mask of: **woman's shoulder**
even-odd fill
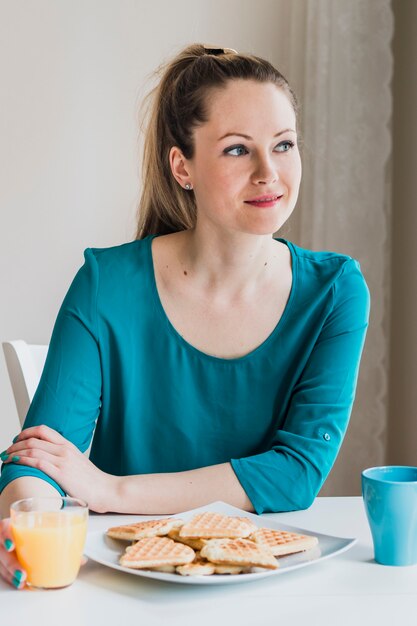
[[[109,247],[89,247],[84,250],[84,270],[96,275],[100,277],[100,281],[105,279],[106,277],[110,279],[117,276],[120,280],[124,275],[128,279],[132,274],[143,273],[148,273],[150,269],[149,264],[150,236],[141,240],[137,240]]]
[[[293,262],[298,279],[305,289],[317,294],[322,291],[331,290],[339,297],[349,296],[354,293],[361,297],[365,302],[369,302],[369,290],[359,261],[348,254],[325,250],[317,251],[301,247],[291,242],[281,239],[282,242],[286,243],[292,252]]]
[[[84,250],[84,264],[80,268],[73,282],[73,289],[84,286],[88,288],[99,289],[101,294],[112,293],[112,292],[123,293],[126,289],[130,289],[148,284],[151,271],[151,264],[149,255],[151,235],[145,239],[133,241],[109,247],[89,247]]]
[[[328,250],[321,250],[317,251],[302,247],[288,240],[280,239],[282,242],[286,243],[292,252],[293,258],[297,263],[299,272],[313,273],[326,279],[331,276],[335,277],[341,274],[348,273],[357,273],[362,275],[361,268],[359,261],[347,254]]]
[[[350,255],[334,251],[324,250],[314,250],[302,247],[289,240],[283,239],[278,240],[287,244],[293,251],[293,252],[298,258],[308,262],[320,264],[329,264],[340,265],[352,261],[357,262]]]
[[[115,263],[140,263],[141,257],[145,256],[149,247],[151,236],[149,236],[140,240],[136,240],[108,247],[89,247],[84,250],[84,256],[87,258],[94,259],[100,266],[111,265]]]

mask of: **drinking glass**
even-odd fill
[[[58,497],[36,497],[24,499],[13,503],[10,508],[11,524],[11,529],[18,560],[27,574],[27,584],[33,587],[46,589],[66,587],[74,582],[79,570],[86,537],[88,518],[88,507],[84,501],[73,498],[56,496]]]

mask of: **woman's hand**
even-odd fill
[[[100,470],[74,445],[56,431],[44,425],[24,429],[18,436],[10,447],[2,453],[2,459],[4,463],[15,463],[35,468],[45,473],[58,483],[68,495],[79,498],[87,502],[90,509],[97,512],[105,512],[110,509],[108,503],[111,498],[112,488],[117,478]]]
[[[17,559],[11,532],[10,519],[6,519],[0,520],[0,576],[2,577],[9,583],[18,589],[22,589],[25,585],[26,576],[26,572],[22,569],[20,564]]]

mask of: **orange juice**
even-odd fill
[[[87,526],[88,510],[79,508],[67,513],[65,510],[49,511],[16,512],[12,517],[12,532],[18,560],[27,574],[27,580],[29,584],[36,587],[49,588],[63,587],[71,584],[75,579],[78,573],[86,536]]]

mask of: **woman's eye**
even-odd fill
[[[283,148],[280,150],[276,150],[279,152],[286,152],[293,148],[295,144],[292,141],[288,140],[286,141],[284,141],[277,145],[276,148]]]
[[[228,155],[240,157],[248,153],[248,150],[242,145],[236,145],[224,150],[224,153]],[[295,144],[289,140],[281,142],[275,147],[275,151],[280,153],[287,152],[293,148]]]
[[[247,153],[247,152],[246,148],[242,145],[236,145],[238,146],[233,146],[229,148],[227,148],[224,152],[229,155],[234,156],[242,156],[242,155]]]

